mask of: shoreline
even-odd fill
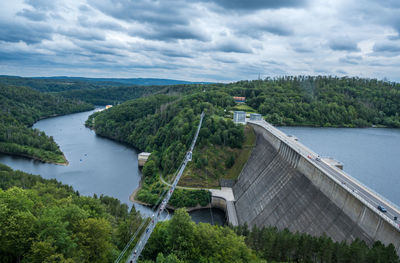
[[[32,160],[42,162],[40,163],[56,164],[54,165],[68,166],[69,164],[69,163],[64,154],[62,155],[65,161],[65,162],[62,163],[58,162],[51,161],[42,159],[38,157],[32,156],[27,154],[23,154],[10,152],[0,150],[0,153],[14,157],[21,157]]]

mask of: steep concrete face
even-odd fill
[[[297,231],[319,236],[324,233],[336,241],[352,241],[357,238],[361,239],[371,244],[378,239],[385,244],[393,243],[399,255],[400,251],[400,231],[381,218],[373,208],[366,205],[336,182],[327,176],[311,162],[296,151],[269,132],[257,125],[252,125],[257,135],[257,142],[250,158],[246,164],[233,188],[236,201],[235,205],[239,224],[247,223],[251,227],[255,225],[260,226],[275,226],[281,229],[287,228],[293,232]]]

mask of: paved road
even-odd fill
[[[342,184],[344,188],[370,205],[382,216],[387,216],[389,221],[396,225],[400,228],[400,209],[396,206],[385,199],[349,175],[335,167],[333,167],[319,157],[319,155],[291,137],[289,137],[284,133],[265,121],[247,121],[250,123],[256,124],[261,126],[269,131],[292,148],[294,150],[301,154],[303,157],[308,158],[318,167],[326,173],[330,177],[334,178]],[[377,209],[378,205],[383,205],[387,210],[386,214],[381,212]],[[393,220],[396,215],[398,217],[397,221]]]

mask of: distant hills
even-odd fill
[[[67,80],[75,80],[91,82],[113,82],[122,84],[133,85],[147,86],[160,85],[167,85],[190,84],[210,84],[210,82],[193,82],[181,80],[168,79],[150,78],[93,78],[77,77],[57,76],[52,77],[33,77],[36,79],[44,79]]]
[[[68,86],[68,88],[61,89],[55,90],[46,90],[49,91],[60,91],[70,89],[76,89],[74,84],[80,84],[84,83],[89,84],[94,88],[98,87],[117,86],[129,86],[133,85],[140,86],[158,86],[186,84],[210,84],[210,82],[193,82],[189,81],[168,79],[150,78],[96,78],[74,77],[61,76],[47,77],[22,77],[16,76],[0,75],[0,83],[16,85],[17,86],[32,86],[32,81],[42,80],[44,83],[41,84],[52,84],[54,89],[54,85],[61,85]]]

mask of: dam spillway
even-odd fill
[[[257,137],[256,145],[249,159],[233,187],[237,216],[239,224],[247,223],[251,227],[255,225],[259,227],[266,226],[275,226],[281,229],[286,228],[293,232],[301,232],[319,236],[325,233],[335,241],[352,241],[357,238],[365,241],[369,245],[378,240],[387,245],[392,243],[400,255],[400,232],[399,225],[389,217],[376,209],[376,204],[370,200],[365,200],[358,189],[358,183],[351,185],[345,181],[346,176],[343,172],[344,179],[336,178],[331,174],[343,174],[316,158],[316,154],[267,123],[263,121],[255,121],[247,123],[253,127]],[[398,213],[398,208],[388,204],[378,196],[372,194],[375,201],[392,208],[390,212],[394,214]],[[361,191],[366,187],[359,185]]]

